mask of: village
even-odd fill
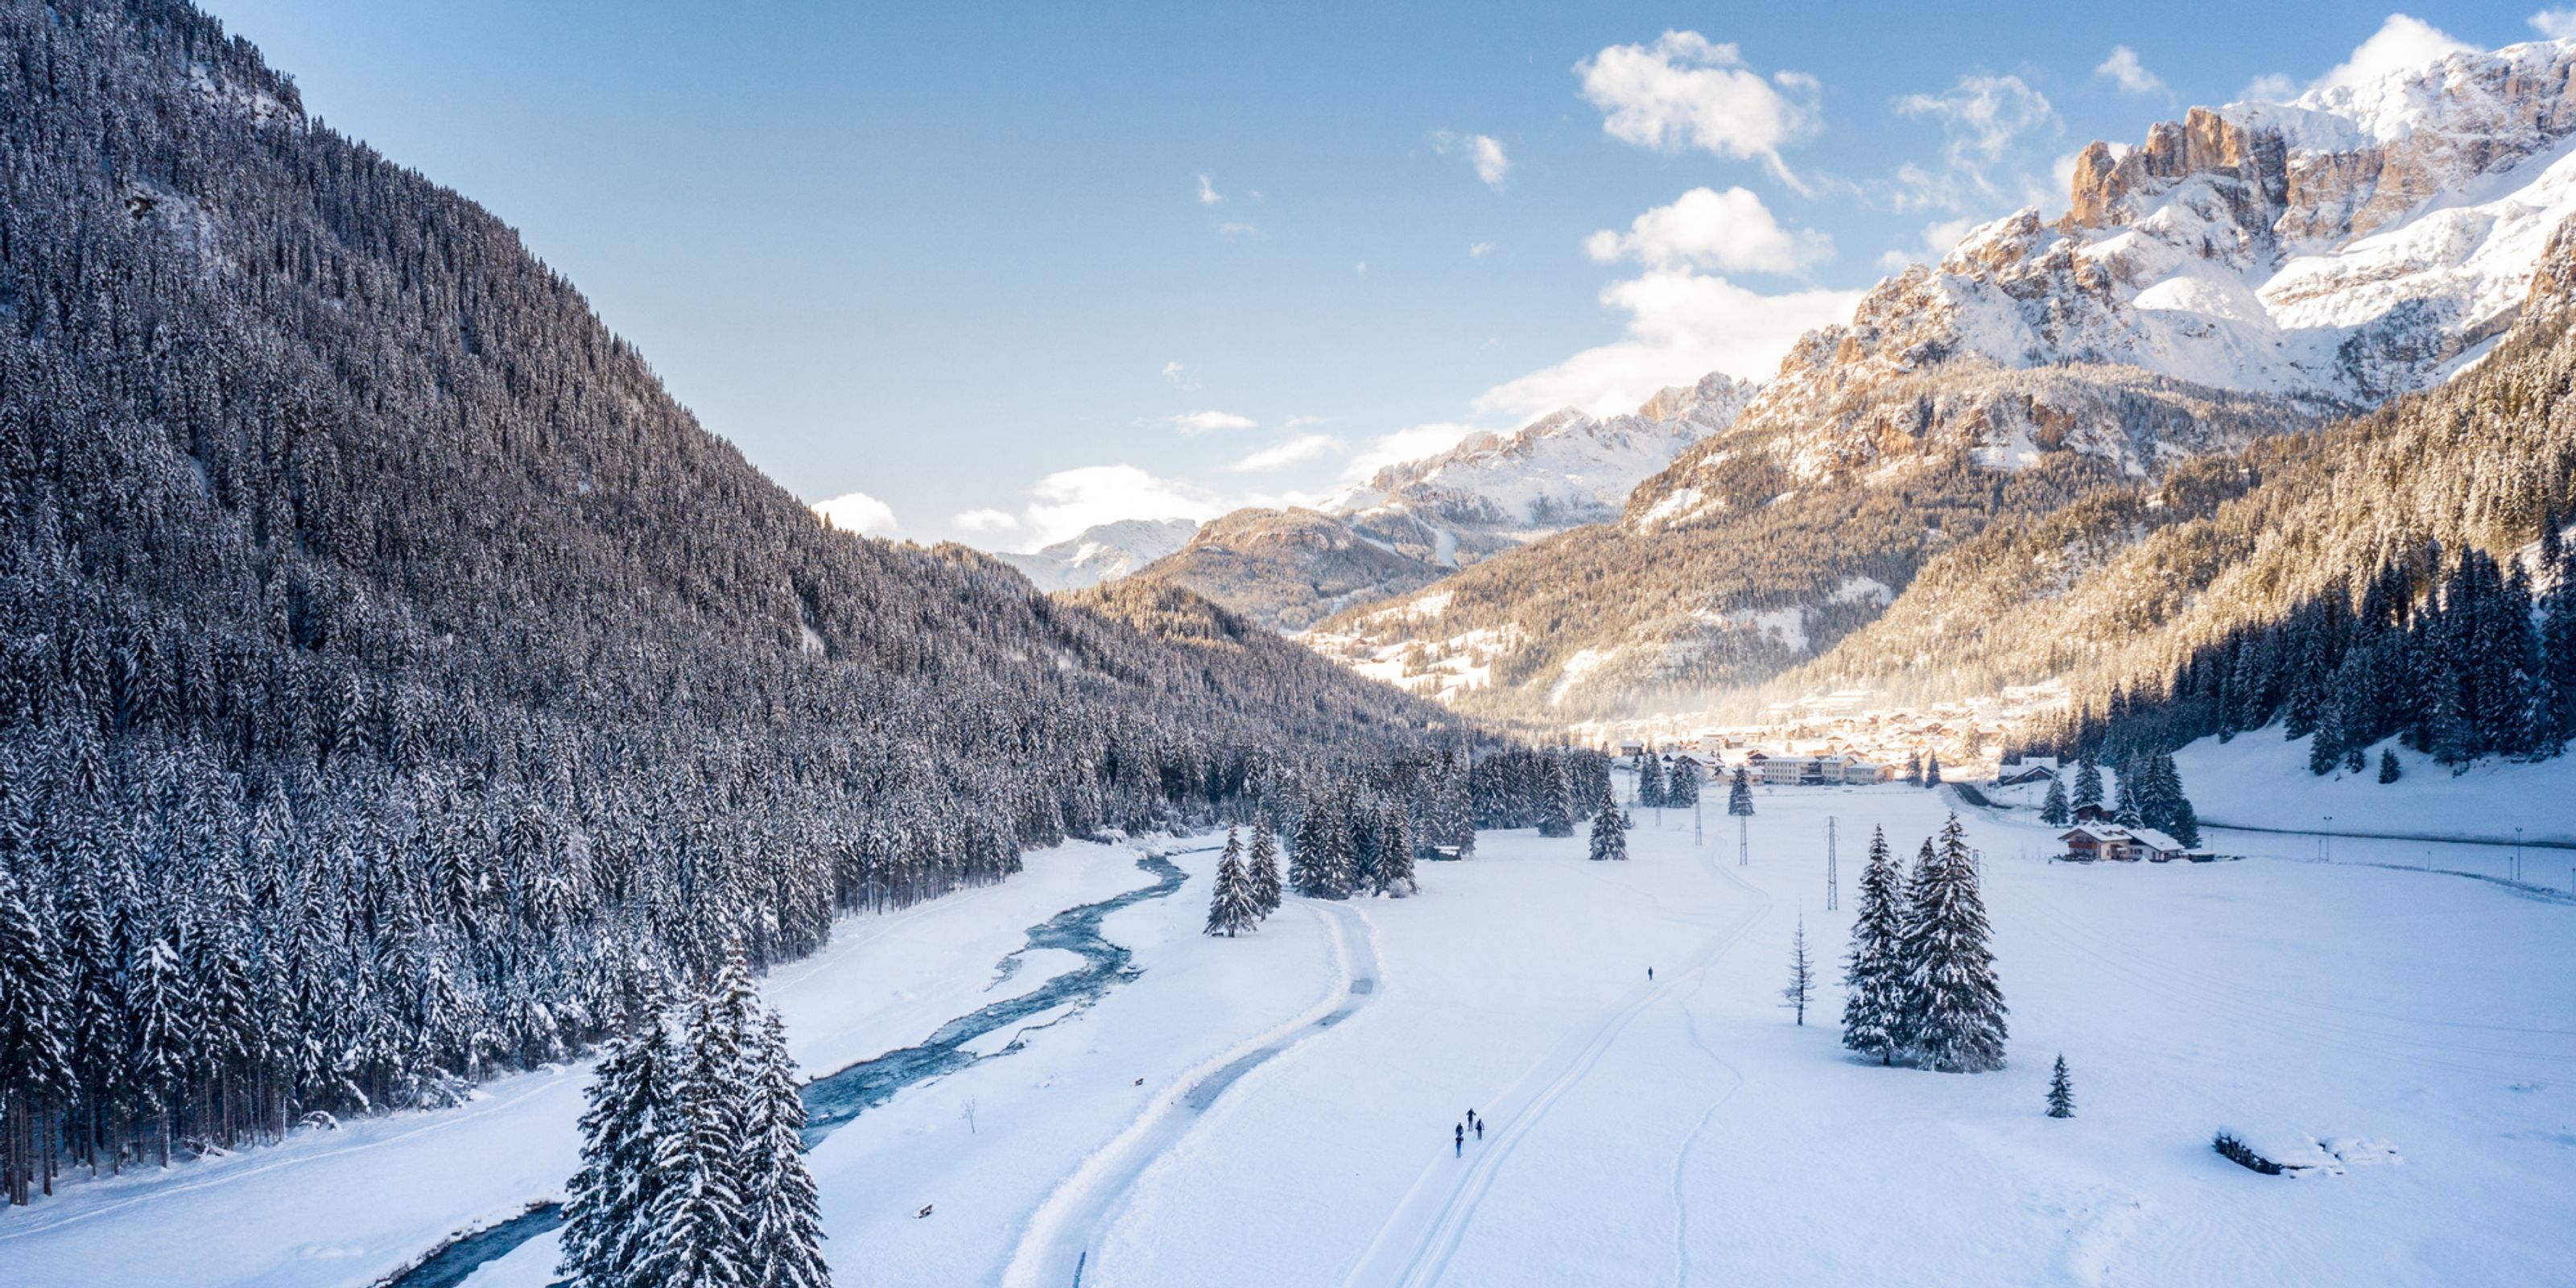
[[[1845,690],[1772,704],[1759,724],[1696,727],[1667,718],[1656,722],[1592,722],[1575,727],[1576,738],[1626,762],[1653,754],[1671,765],[1689,761],[1707,782],[1731,782],[1740,772],[1750,786],[1859,786],[1893,782],[1959,788],[1970,804],[2039,811],[2046,822],[2053,787],[2064,824],[2062,860],[2072,862],[2209,862],[2218,857],[2212,850],[2134,821],[2124,824],[2113,807],[2100,801],[2067,804],[2076,769],[2053,756],[2011,753],[2015,735],[2037,716],[2063,708],[2067,697],[2061,686],[2008,687],[1997,697],[1918,708],[1873,708],[1868,690]]]

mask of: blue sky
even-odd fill
[[[298,79],[309,112],[491,207],[646,353],[680,400],[802,498],[843,498],[843,521],[900,537],[1022,549],[1114,517],[1208,516],[1241,503],[1315,500],[1364,469],[1570,403],[1610,409],[1715,368],[1766,376],[1797,331],[1847,312],[1852,294],[1964,226],[2030,204],[2063,210],[2059,166],[2093,137],[2128,142],[2188,105],[2291,92],[2349,62],[2576,32],[2576,18],[2514,4],[2333,5],[1988,3],[1969,13],[1915,5],[1367,4],[1025,6],[212,0],[208,7]]]

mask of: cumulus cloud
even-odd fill
[[[1768,378],[1789,346],[1808,329],[1847,319],[1862,293],[1817,289],[1770,296],[1687,268],[1665,268],[1605,288],[1600,302],[1628,315],[1623,339],[1583,351],[1550,367],[1488,389],[1474,401],[1478,412],[1534,415],[1569,405],[1596,414],[1630,411],[1663,387],[1693,382],[1714,370],[1745,378]]]
[[[1224,467],[1230,473],[1254,473],[1274,471],[1324,455],[1341,447],[1338,438],[1325,434],[1312,434],[1301,436],[1248,454]]]
[[[1790,273],[1833,256],[1831,237],[1813,230],[1784,229],[1756,194],[1737,186],[1720,192],[1702,186],[1688,191],[1671,204],[1650,209],[1637,217],[1625,234],[1605,229],[1593,233],[1584,244],[1590,257],[1602,263],[1631,258],[1654,268],[1685,266],[1732,271]]]
[[[1161,478],[1131,464],[1081,466],[1048,474],[1028,490],[1032,499],[1021,521],[1032,549],[1061,541],[1091,527],[1123,519],[1184,518],[1203,522],[1230,508],[1205,489],[1185,481]]]
[[[1210,206],[1219,204],[1225,199],[1212,185],[1211,177],[1206,173],[1196,174],[1196,197],[1199,204]]]
[[[2304,86],[2291,77],[2278,73],[2257,77],[2241,92],[2241,99],[2258,102],[2286,102],[2308,92],[2360,85],[2406,69],[2428,65],[2450,54],[2473,51],[2474,47],[2419,19],[2401,13],[2392,15],[2344,61]],[[2576,34],[2576,10],[2553,10],[2533,14],[2527,21],[2542,34],[2556,38],[2563,34]]]
[[[1180,361],[1174,360],[1166,363],[1161,369],[1160,373],[1163,380],[1172,387],[1183,390],[1196,390],[1201,386],[1197,373]]]
[[[1666,31],[1651,45],[1613,45],[1576,65],[1583,97],[1604,113],[1604,132],[1625,142],[1670,153],[1696,148],[1722,157],[1759,161],[1794,188],[1799,184],[1780,156],[1781,147],[1820,129],[1819,85],[1813,77],[1789,71],[1766,77],[1748,67],[1736,45],[1712,42],[1694,31]]]
[[[1167,417],[1166,422],[1186,435],[1218,431],[1252,429],[1258,423],[1250,418],[1217,410],[1198,410]]]
[[[2093,70],[2096,77],[2109,77],[2123,92],[2142,95],[2160,95],[2168,92],[2168,87],[2162,79],[2144,67],[2135,51],[2126,45],[2115,45],[2107,58]]]
[[[2528,25],[2544,38],[2558,40],[2576,37],[2576,8],[2542,10],[2527,18]]]
[[[1444,155],[1455,153],[1462,154],[1468,159],[1479,179],[1491,188],[1501,190],[1512,166],[1503,142],[1491,136],[1480,134],[1461,134],[1443,130],[1434,132],[1430,137],[1434,150]]]
[[[1448,422],[1437,422],[1413,426],[1373,439],[1352,455],[1343,472],[1343,481],[1353,484],[1362,483],[1384,467],[1416,460],[1445,451],[1473,435],[1488,432],[1474,425]]]
[[[879,535],[893,532],[897,526],[894,513],[887,504],[865,493],[853,491],[812,505],[810,509],[836,529],[863,535]]]
[[[1021,523],[1017,517],[1005,511],[988,508],[966,510],[952,517],[952,524],[963,531],[981,533],[1009,531],[1017,529]]]

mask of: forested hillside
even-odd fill
[[[1416,780],[1384,767],[1429,745],[1443,716],[1254,631],[1212,646],[1051,601],[984,556],[862,540],[829,530],[672,400],[644,361],[488,212],[304,116],[293,84],[205,15],[177,0],[0,0],[0,1101],[13,1199],[58,1172],[280,1132],[300,1114],[436,1101],[485,1071],[561,1057],[608,1028],[659,975],[704,973],[737,940],[756,964],[814,949],[838,910],[910,900],[1014,871],[1022,848],[1101,829],[1148,827],[1297,802],[1310,779],[1355,777],[1395,792]]]

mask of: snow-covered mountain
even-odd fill
[[[1276,628],[1296,631],[1344,607],[1411,590],[1501,552],[1565,529],[1612,520],[1639,481],[1668,466],[1680,453],[1732,424],[1760,386],[1715,372],[1693,385],[1666,388],[1630,414],[1598,418],[1565,408],[1508,434],[1480,433],[1440,453],[1387,467],[1314,510],[1244,509],[1209,523],[1180,553],[1153,568],[1152,576],[1180,584]]]
[[[1078,590],[1123,577],[1176,551],[1186,544],[1199,525],[1189,519],[1137,520],[1116,521],[1087,528],[1075,536],[1026,553],[1005,553],[995,556],[1018,569],[1043,591]]]
[[[1356,665],[1404,659],[1427,679],[1448,658],[1511,641],[1479,674],[1477,710],[1563,716],[1707,699],[1823,653],[1905,591],[1924,561],[1996,524],[2025,525],[2128,480],[2160,485],[2197,460],[2437,385],[2472,367],[2528,308],[2544,246],[2576,209],[2576,40],[2456,53],[2371,79],[2320,87],[2291,101],[2194,109],[2129,148],[2096,142],[2077,159],[2065,217],[2024,210],[1974,229],[1937,265],[1913,267],[1868,291],[1847,323],[1808,333],[1740,412],[1630,494],[1619,522],[1529,542],[1432,588],[1324,622],[1313,638]]]
[[[2286,104],[2240,103],[2156,125],[2136,148],[2094,142],[2076,160],[2067,216],[2048,222],[2031,208],[1975,228],[1936,266],[1915,266],[1868,292],[1849,323],[1804,336],[1729,436],[1641,492],[1628,513],[1639,521],[1682,524],[1723,505],[1723,491],[1699,485],[1735,469],[1746,438],[1805,481],[1937,447],[1968,447],[1989,464],[2016,467],[2060,448],[2107,457],[2134,472],[2154,472],[2163,460],[2231,444],[2200,415],[2170,416],[2178,402],[2232,403],[2261,417],[2311,416],[2368,406],[2456,374],[2513,322],[2546,238],[2576,207],[2576,41],[2544,41],[2451,56],[2359,83],[2320,87]]]

